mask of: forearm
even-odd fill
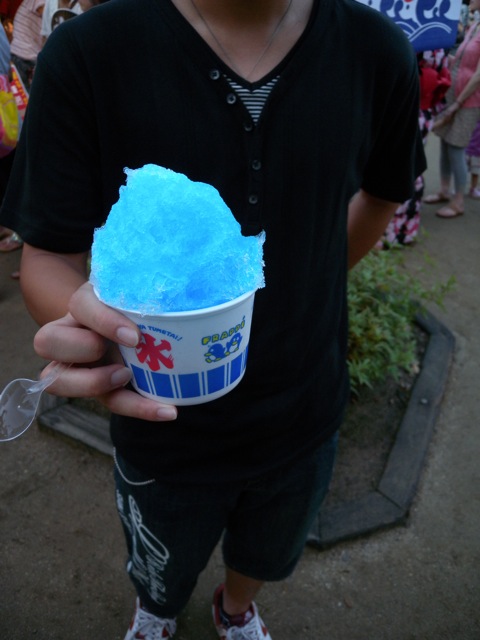
[[[348,215],[348,265],[350,269],[361,260],[371,249],[376,243],[382,235],[399,205],[399,204],[373,197],[361,189],[354,197],[350,203]]]
[[[67,312],[70,299],[72,295],[87,279],[87,260],[88,254],[62,254],[52,253],[24,243],[21,266],[21,286],[27,309],[38,324],[43,325],[64,316]]]

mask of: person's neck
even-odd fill
[[[241,28],[259,24],[272,25],[276,23],[284,13],[289,3],[289,0],[194,0],[195,4],[204,16],[214,24],[221,24],[231,28]],[[186,5],[190,4],[190,0],[175,0],[174,4],[181,5]]]
[[[263,77],[280,62],[299,38],[308,21],[313,0],[171,0],[185,18],[220,58],[240,76],[252,82]]]

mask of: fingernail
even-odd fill
[[[176,408],[172,407],[165,406],[160,408],[157,411],[157,415],[159,419],[164,420],[175,420],[177,417],[177,413]]]
[[[135,347],[138,343],[139,338],[137,333],[135,330],[128,327],[121,327],[116,331],[117,338],[120,342],[126,346],[131,347]]]
[[[127,384],[130,380],[132,375],[130,370],[125,367],[114,372],[111,377],[111,382],[112,386],[117,387],[123,386]]]

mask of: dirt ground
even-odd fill
[[[479,595],[480,591],[480,465],[480,432],[478,426],[478,388],[480,353],[478,322],[480,307],[480,202],[468,200],[465,216],[448,222],[434,217],[434,206],[423,207],[423,238],[408,254],[408,266],[423,279],[457,277],[457,288],[447,298],[445,311],[431,310],[456,336],[456,352],[445,395],[417,495],[407,525],[337,545],[323,552],[307,547],[295,575],[285,582],[268,586],[257,600],[274,640],[478,640],[480,633]],[[21,439],[0,445],[0,640],[122,639],[127,629],[135,597],[124,571],[124,544],[114,505],[110,458],[33,426]],[[33,352],[34,323],[25,312],[17,283],[9,278],[19,261],[19,253],[0,256],[0,389],[14,377],[36,377],[42,362]],[[179,621],[178,640],[208,640],[216,637],[210,618],[210,601],[213,590],[222,577],[221,558],[217,550],[201,577],[191,601]],[[433,136],[428,144],[427,190],[438,189],[438,143]],[[436,277],[422,272],[425,252],[436,261],[438,269]]]

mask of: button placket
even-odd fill
[[[227,81],[221,83],[227,90],[224,96],[225,101],[228,106],[234,108],[235,112],[239,114],[241,118],[241,125],[243,129],[246,143],[244,148],[246,155],[245,159],[248,167],[247,173],[245,217],[242,226],[247,233],[255,235],[261,232],[261,197],[263,177],[261,157],[261,145],[257,130],[250,116],[245,114],[246,109],[237,95],[229,86]],[[223,79],[223,74],[219,69],[213,68],[208,71],[210,81],[216,82]]]
[[[252,133],[248,133],[247,153],[248,171],[248,181],[246,198],[247,200],[247,213],[245,231],[256,236],[262,229],[261,215],[262,211],[261,196],[263,189],[264,174],[263,170],[264,168],[261,159],[261,141],[259,132],[257,128],[253,126]]]

